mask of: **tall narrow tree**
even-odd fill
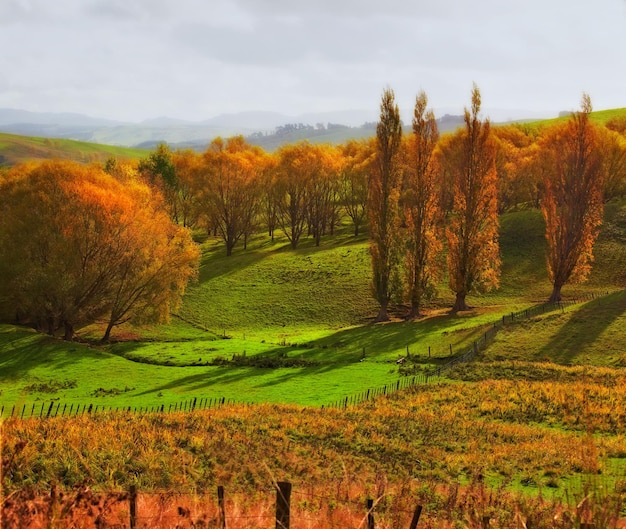
[[[407,296],[411,306],[409,318],[419,317],[422,299],[434,290],[434,280],[438,275],[436,256],[441,248],[439,222],[440,218],[439,195],[437,188],[437,166],[434,156],[434,152],[439,135],[436,121],[432,110],[427,111],[427,95],[422,91],[416,98],[413,121],[413,134],[409,141],[407,166],[402,200],[404,217],[406,228],[406,245],[404,257],[404,271]]]
[[[553,285],[550,301],[555,302],[561,300],[561,289],[566,283],[584,281],[591,268],[593,245],[597,237],[602,220],[603,206],[602,199],[603,177],[603,163],[601,151],[597,147],[597,135],[595,127],[588,119],[592,108],[589,95],[583,94],[581,110],[573,115],[565,124],[555,126],[548,131],[542,141],[542,163],[545,167],[544,192],[542,211],[546,221],[547,259],[548,273]]]
[[[454,135],[444,155],[444,159],[449,168],[454,192],[453,210],[450,215],[446,233],[448,244],[448,264],[450,288],[456,295],[453,312],[467,310],[466,296],[475,290],[487,290],[499,285],[500,264],[498,238],[497,191],[497,175],[495,162],[496,146],[491,134],[490,122],[479,118],[481,96],[478,87],[473,85],[471,109],[465,109],[464,115],[465,127]]]
[[[373,273],[372,289],[373,295],[380,307],[376,321],[389,321],[388,306],[394,294],[392,284],[393,274],[397,272],[398,260],[398,206],[400,179],[399,153],[401,145],[402,129],[399,111],[393,90],[389,88],[383,92],[380,108],[380,119],[377,125],[376,142],[376,153],[371,172],[369,190],[368,205],[370,245]]]

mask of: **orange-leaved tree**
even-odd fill
[[[439,274],[436,257],[441,248],[439,221],[441,216],[439,203],[437,163],[434,154],[439,135],[436,121],[432,110],[427,110],[427,95],[422,91],[416,98],[413,121],[413,133],[409,140],[407,162],[401,202],[403,206],[404,220],[406,226],[405,235],[404,270],[407,297],[411,306],[409,318],[419,317],[422,299],[434,293],[435,289],[435,281]]]
[[[179,300],[187,280],[195,274],[199,253],[188,232],[172,224],[159,197],[157,207],[152,200],[153,190],[138,181],[122,183],[95,166],[84,166],[71,162],[54,161],[15,168],[0,185],[0,260],[3,268],[0,280],[2,314],[52,334],[62,329],[66,339],[71,340],[78,327],[98,321],[109,321],[122,292],[132,277],[145,278],[138,270],[157,266],[164,260],[172,265],[171,271],[166,265],[150,285],[151,293],[144,288],[134,293],[122,316],[147,316],[153,320],[166,317],[157,301],[170,306]],[[129,186],[136,186],[141,192],[129,191]],[[152,293],[159,293],[147,302],[146,297]]]
[[[389,321],[388,306],[394,294],[394,274],[397,274],[399,257],[398,241],[399,223],[398,205],[401,177],[400,153],[402,136],[402,128],[398,106],[395,102],[395,95],[392,89],[386,88],[383,93],[380,108],[380,116],[376,132],[376,152],[371,169],[368,202],[368,218],[373,275],[372,292],[380,307],[376,321]]]
[[[466,296],[474,290],[486,290],[499,286],[500,261],[498,239],[497,184],[497,174],[495,162],[496,145],[491,133],[490,121],[479,119],[481,96],[475,84],[472,91],[471,110],[465,109],[464,115],[465,127],[454,134],[442,154],[442,160],[447,166],[451,177],[454,196],[453,207],[446,230],[446,236],[448,243],[448,267],[450,288],[456,295],[453,312],[467,310]]]
[[[342,152],[340,191],[340,196],[346,213],[351,220],[354,227],[354,235],[358,237],[360,228],[366,217],[368,194],[368,180],[375,148],[373,142],[364,140],[350,140],[341,146]]]
[[[594,245],[602,221],[603,205],[602,197],[603,179],[603,166],[602,153],[598,148],[596,127],[589,119],[592,108],[589,96],[583,93],[580,111],[575,113],[566,123],[555,125],[546,130],[542,138],[540,157],[544,172],[544,192],[541,208],[546,222],[547,260],[548,273],[553,285],[550,301],[561,301],[561,289],[566,283],[583,281],[590,271]]]
[[[264,158],[264,154],[261,148],[247,144],[241,135],[225,140],[218,138],[212,141],[203,156],[204,164],[205,185],[203,202],[213,224],[221,235],[226,245],[226,255],[230,256],[236,243],[243,237],[245,242],[252,231],[252,224],[259,206],[258,193]]]
[[[319,162],[316,148],[306,141],[295,144],[285,145],[278,150],[277,155],[278,161],[276,167],[276,182],[278,222],[282,230],[290,242],[292,248],[296,249],[307,224],[309,210],[310,188],[311,179],[315,177],[318,170]]]

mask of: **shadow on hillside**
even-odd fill
[[[79,362],[105,362],[111,358],[109,354],[98,351],[77,343],[63,342],[54,338],[15,327],[15,331],[3,333],[2,344],[0,351],[0,380],[19,380],[28,375],[31,370],[45,368],[50,370],[50,374],[66,368],[75,368]],[[106,369],[105,365],[94,364],[93,369]]]
[[[574,313],[547,345],[537,352],[536,357],[541,358],[548,357],[561,364],[573,364],[580,357],[586,354],[588,350],[605,330],[616,320],[626,313],[626,290],[586,303]]]
[[[292,250],[290,243],[283,235],[277,235],[273,242],[267,235],[257,235],[246,250],[239,244],[235,247],[231,256],[226,256],[225,244],[217,242],[208,250],[204,253],[200,268],[198,282],[203,283],[215,279],[233,272],[239,272],[260,262],[270,256],[285,252],[293,252],[305,259],[309,256],[338,246],[347,247],[360,244],[364,241],[364,236],[355,237],[344,230],[340,233],[332,236],[323,237],[319,247],[315,246],[314,239],[310,237],[303,237],[300,241],[296,250]]]
[[[348,366],[364,362],[389,363],[391,369],[396,368],[396,357],[409,344],[412,355],[419,355],[420,359],[417,363],[437,364],[449,359],[449,345],[441,346],[441,350],[433,351],[432,358],[428,358],[428,345],[423,346],[420,351],[416,350],[420,337],[451,329],[451,321],[463,321],[465,316],[442,315],[417,322],[400,322],[373,325],[341,330],[329,336],[304,344],[278,346],[255,356],[271,358],[300,358],[314,364],[304,367],[262,368],[258,367],[229,365],[217,367],[207,367],[206,371],[185,376],[176,377],[174,371],[172,380],[164,384],[145,391],[138,395],[145,395],[173,389],[183,389],[187,392],[200,392],[214,386],[229,384],[247,380],[251,389],[280,385],[304,376],[323,376]],[[467,333],[455,334],[453,330],[449,336],[449,344],[467,339]],[[183,370],[188,368],[182,367],[172,367],[173,370]],[[272,372],[276,374],[268,379],[267,374]],[[465,352],[455,348],[454,353]]]

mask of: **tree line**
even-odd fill
[[[106,321],[105,340],[114,326],[127,321],[161,320],[179,303],[187,283],[196,273],[200,252],[191,237],[191,230],[203,230],[222,239],[229,257],[240,243],[245,250],[251,235],[265,231],[271,239],[279,229],[295,250],[304,236],[313,238],[317,245],[347,220],[357,237],[367,225],[372,259],[372,293],[380,306],[378,321],[388,320],[390,303],[403,300],[411,307],[406,317],[418,317],[424,301],[432,297],[446,267],[451,291],[456,295],[453,311],[467,310],[466,296],[499,286],[500,264],[498,241],[498,215],[525,203],[541,209],[546,220],[547,268],[554,287],[550,300],[560,300],[562,285],[587,277],[602,216],[602,202],[626,193],[626,119],[614,119],[603,126],[590,122],[591,102],[584,94],[581,109],[566,121],[539,128],[518,124],[496,127],[481,117],[481,94],[474,85],[469,109],[464,111],[464,127],[441,137],[425,92],[417,95],[409,133],[404,132],[393,90],[383,91],[375,137],[335,146],[305,142],[285,145],[272,155],[238,137],[213,140],[202,154],[189,150],[172,151],[163,144],[138,163],[111,158],[102,166],[55,161],[17,166],[0,179],[0,316],[27,323],[52,334],[61,329],[69,340],[78,326],[95,321]]]

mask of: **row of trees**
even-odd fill
[[[222,236],[229,256],[241,239],[245,248],[250,235],[265,228],[271,237],[280,228],[295,250],[303,236],[311,236],[319,246],[322,235],[331,234],[346,215],[352,222],[356,236],[367,220],[371,239],[373,294],[380,305],[379,320],[387,319],[390,300],[402,298],[410,305],[410,317],[418,316],[423,300],[431,295],[444,270],[439,255],[445,242],[450,289],[456,294],[454,310],[467,310],[466,295],[499,286],[498,214],[524,203],[541,207],[546,219],[549,248],[548,269],[554,285],[553,300],[560,299],[560,289],[566,282],[583,279],[588,272],[592,249],[601,217],[602,191],[606,200],[626,193],[626,143],[619,119],[604,127],[590,123],[591,103],[585,95],[582,109],[568,120],[541,129],[520,125],[492,127],[488,120],[480,119],[481,93],[474,86],[470,108],[464,113],[464,128],[439,138],[436,120],[423,93],[416,98],[411,134],[402,134],[402,123],[390,89],[383,96],[376,137],[368,141],[352,141],[336,147],[305,142],[284,146],[272,155],[248,144],[240,137],[214,140],[203,154],[186,151],[172,153],[163,145],[139,165],[139,172],[163,191],[173,221],[192,227],[203,226],[210,232]],[[575,159],[585,147],[594,161],[562,158],[571,150]],[[573,147],[568,144],[581,135],[589,145]],[[576,184],[590,172],[585,189]]]
[[[388,320],[388,304],[393,297],[402,295],[411,305],[410,318],[418,315],[421,302],[431,294],[443,268],[437,256],[446,241],[447,247],[447,268],[450,288],[456,295],[453,311],[467,310],[466,296],[475,290],[484,291],[498,286],[500,271],[498,236],[498,198],[507,196],[516,203],[523,195],[521,182],[527,187],[526,201],[539,204],[546,222],[547,268],[554,288],[549,300],[559,301],[563,284],[584,280],[590,271],[593,247],[602,219],[604,182],[611,183],[606,195],[610,197],[623,185],[626,175],[626,149],[618,134],[590,122],[591,102],[587,95],[583,96],[581,111],[573,114],[569,121],[548,127],[535,142],[510,142],[524,133],[521,127],[492,128],[489,121],[479,119],[481,100],[479,89],[474,85],[470,109],[464,111],[464,128],[440,140],[432,111],[426,112],[427,98],[423,92],[417,97],[414,111],[412,133],[403,145],[401,121],[392,89],[385,90],[382,98],[380,120],[377,128],[375,162],[372,166],[368,207],[373,274],[372,291],[380,306],[378,321]],[[499,172],[504,173],[505,183],[498,185]],[[403,274],[404,281],[396,280]]]
[[[378,320],[387,320],[390,301],[402,298],[410,307],[409,317],[415,317],[445,271],[441,250],[446,247],[449,286],[456,295],[454,310],[467,310],[466,298],[471,292],[497,287],[499,279],[498,214],[523,202],[541,206],[546,222],[548,272],[555,288],[550,299],[558,301],[563,284],[584,279],[589,272],[593,246],[601,221],[603,199],[623,194],[626,189],[626,127],[618,120],[606,127],[590,123],[591,102],[584,96],[581,110],[566,121],[540,130],[519,126],[494,127],[480,118],[481,94],[474,86],[470,108],[464,113],[464,127],[441,138],[424,92],[416,98],[411,133],[405,135],[392,89],[384,91],[375,139],[354,141],[336,147],[305,142],[284,146],[273,155],[246,143],[242,137],[214,140],[203,153],[170,150],[163,144],[139,164],[111,159],[102,168],[55,161],[16,167],[0,181],[0,312],[52,333],[62,329],[69,340],[78,326],[98,320],[106,321],[105,340],[113,327],[128,320],[163,319],[177,303],[197,267],[200,252],[191,239],[189,228],[203,228],[222,238],[229,256],[241,240],[245,249],[249,236],[263,229],[272,237],[280,229],[295,250],[303,237],[311,236],[319,246],[322,235],[332,234],[346,216],[351,220],[356,236],[367,220],[371,245],[373,295],[380,305]]]

